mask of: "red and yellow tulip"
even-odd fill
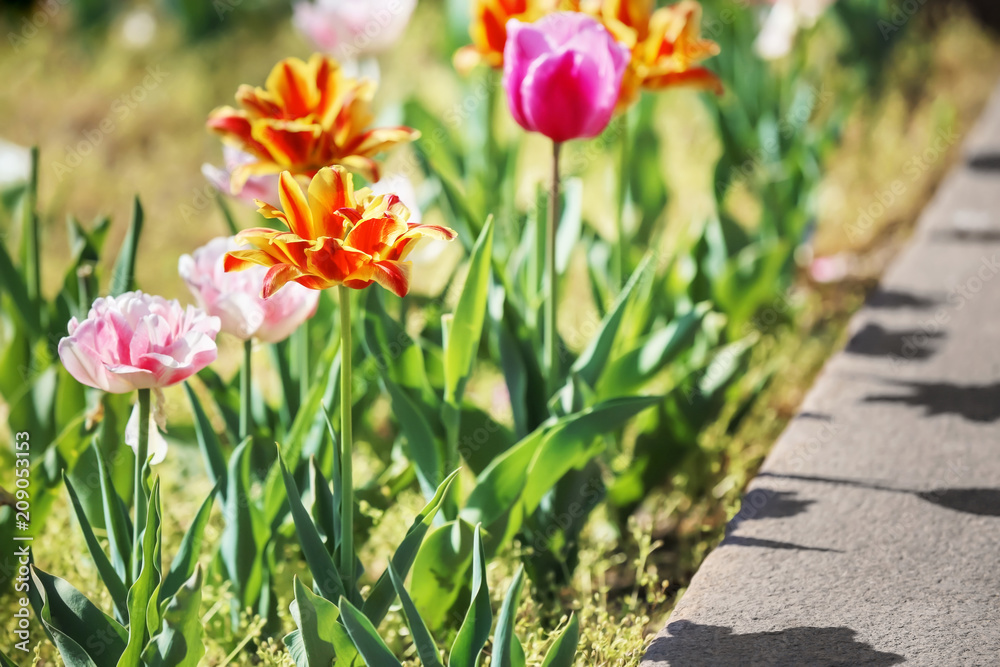
[[[703,38],[700,31],[702,12],[701,4],[694,0],[683,0],[679,3],[658,9],[650,14],[647,22],[636,29],[637,40],[634,46],[631,65],[624,79],[619,105],[629,104],[637,97],[639,88],[658,90],[675,86],[688,86],[710,90],[720,95],[723,91],[721,82],[715,74],[697,63],[719,53],[719,46],[713,41]],[[608,4],[625,3],[625,0],[609,0]],[[638,4],[650,4],[641,0]]]
[[[460,49],[455,55],[454,64],[459,71],[465,73],[482,62],[497,70],[503,66],[503,55],[507,37],[506,25],[510,19],[515,18],[523,22],[533,22],[552,10],[556,4],[551,0],[475,0],[472,12],[472,23],[470,27],[470,34],[473,43]]]
[[[235,97],[240,108],[226,106],[212,111],[207,126],[222,135],[224,141],[250,154],[255,159],[232,172],[231,190],[238,194],[249,176],[290,171],[293,175],[310,178],[326,166],[341,165],[358,173],[371,181],[378,180],[379,170],[373,156],[384,150],[419,137],[415,130],[405,127],[366,129],[375,119],[370,107],[377,83],[345,76],[337,60],[317,53],[306,62],[296,58],[283,59],[272,69],[263,88],[242,84]]]
[[[261,227],[245,230],[236,237],[236,243],[252,245],[252,249],[229,252],[225,259],[225,271],[239,271],[258,264],[269,267],[261,294],[267,298],[292,280],[310,289],[324,289],[341,285],[360,290],[376,282],[396,295],[403,296],[409,291],[409,264],[405,258],[422,237],[450,241],[456,237],[455,231],[445,227],[408,223],[409,211],[395,194],[375,195],[367,188],[354,192],[352,175],[340,166],[320,169],[310,181],[307,196],[290,172],[282,172],[279,181],[280,209],[258,200],[259,212],[267,218],[281,220],[288,228],[288,233]]]
[[[713,91],[720,95],[723,87],[717,76],[708,69],[699,65],[701,61],[719,53],[718,45],[700,35],[702,9],[697,0],[682,0],[676,4],[656,9],[654,0],[475,0],[471,33],[473,44],[462,49],[455,56],[456,67],[463,72],[482,62],[496,68],[503,66],[503,52],[507,39],[506,21],[514,17],[523,22],[532,22],[553,11],[564,10],[587,13],[600,20],[616,40],[631,50],[631,61],[623,79],[618,108],[622,109],[636,101],[640,89],[659,90],[675,86],[689,86]]]

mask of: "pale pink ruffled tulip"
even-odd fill
[[[592,17],[578,12],[556,12],[534,23],[524,23],[514,18],[507,22],[507,40],[504,52],[504,69],[503,82],[510,110],[515,120],[526,130],[538,132],[557,142],[597,136],[604,130],[611,118],[617,103],[623,76],[631,56],[629,49],[615,40],[608,30]]]
[[[255,157],[233,146],[223,145],[224,168],[207,163],[202,165],[202,173],[208,181],[224,194],[231,194],[241,201],[256,208],[255,200],[270,201],[278,201],[278,174],[268,174],[249,177],[238,192],[232,191],[232,174],[239,166],[257,161]]]
[[[211,315],[221,318],[221,331],[245,340],[254,338],[267,343],[274,343],[285,339],[316,312],[320,291],[312,290],[292,282],[266,300],[261,297],[263,282],[268,269],[258,265],[243,271],[226,273],[224,269],[225,253],[246,248],[237,244],[232,236],[214,239],[189,255],[183,255],[179,261],[179,271],[201,308]]]
[[[120,296],[97,299],[83,323],[72,318],[68,326],[69,336],[61,340],[58,346],[59,356],[68,372],[80,383],[112,393],[126,393],[139,389],[158,389],[179,383],[201,370],[217,358],[215,339],[220,327],[220,320],[192,307],[184,308],[176,301],[131,291]]]
[[[298,2],[294,5],[293,23],[318,49],[342,60],[355,60],[382,52],[393,46],[401,37],[406,28],[416,4],[416,0],[318,0]]]
[[[811,28],[827,9],[833,4],[835,0],[774,0],[769,3],[773,6],[768,12],[754,45],[759,56],[766,60],[776,60],[787,56],[792,50],[798,30]]]

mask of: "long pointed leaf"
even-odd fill
[[[349,635],[356,648],[368,667],[402,667],[401,663],[395,657],[385,644],[370,621],[346,599],[342,597],[339,602],[341,617]]]
[[[139,240],[143,229],[144,217],[143,209],[138,197],[135,197],[133,204],[133,211],[129,230],[125,238],[119,255],[113,269],[110,292],[114,297],[135,289],[135,269],[137,257]]]
[[[203,502],[190,526],[182,539],[180,546],[162,583],[158,598],[162,602],[176,594],[190,579],[195,573],[197,567],[205,530],[210,517],[216,493],[223,481],[219,480],[214,488]]]
[[[333,559],[327,549],[311,517],[303,504],[295,482],[285,465],[283,458],[279,455],[279,463],[290,505],[291,513],[302,550],[314,579],[314,583],[324,597],[331,602],[345,595],[346,589]]]
[[[416,517],[390,561],[390,566],[405,578],[412,566],[424,538],[459,472],[456,470],[443,481],[432,498]],[[363,607],[364,614],[376,625],[381,623],[393,601],[394,591],[389,567],[377,581]]]
[[[36,614],[53,640],[67,664],[76,666],[115,667],[126,647],[127,631],[122,626],[102,612],[81,593],[67,582],[32,566],[32,601]]]
[[[514,634],[514,627],[519,600],[524,579],[524,568],[522,564],[518,569],[505,597],[499,614],[496,633],[494,639],[492,665],[496,667],[513,667],[512,656],[515,650],[514,644],[517,640]]]
[[[472,594],[468,611],[455,639],[449,659],[449,667],[476,667],[482,650],[489,638],[493,620],[486,575],[486,561],[481,532],[481,525],[477,525],[475,531],[473,554]]]
[[[123,622],[128,618],[127,596],[128,592],[123,581],[103,550],[95,535],[74,487],[64,472],[63,479],[75,513],[89,551],[102,580],[112,598],[118,618]]]
[[[542,663],[542,667],[573,667],[579,640],[579,619],[574,613],[571,617],[569,624],[557,638]]]
[[[440,659],[439,652],[425,623],[416,608],[404,585],[403,578],[390,563],[388,570],[392,583],[400,600],[404,618],[411,635],[419,657],[424,667],[443,667]]]

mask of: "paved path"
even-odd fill
[[[913,240],[887,273],[880,288],[852,322],[853,338],[830,362],[752,484],[725,541],[707,559],[643,661],[643,667],[844,666],[925,665],[935,667],[1000,666],[1000,144],[1000,90],[965,145],[965,161],[950,174],[923,215]]]

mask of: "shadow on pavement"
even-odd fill
[[[942,488],[925,491],[916,491],[857,480],[832,478],[817,476],[761,472],[758,477],[767,477],[825,483],[881,491],[914,495],[923,500],[951,510],[982,516],[1000,516],[1000,489],[982,488]]]
[[[847,627],[797,627],[779,631],[742,634],[734,634],[732,629],[721,626],[701,625],[681,619],[666,626],[670,636],[656,638],[647,650],[645,661],[665,661],[674,666],[685,667],[885,667],[905,662],[905,658],[897,654],[879,651],[855,639],[857,632]]]
[[[954,510],[975,515],[1000,517],[1000,489],[992,489],[976,488],[972,489],[948,488],[916,493],[920,498],[940,506]]]
[[[836,553],[844,553],[842,550],[819,547],[806,546],[788,542],[743,536],[728,535],[718,547],[733,546],[765,548],[783,550],[811,551],[815,552]]]
[[[940,303],[938,300],[915,295],[897,290],[886,290],[878,289],[869,295],[866,305],[871,308],[884,309],[900,309],[904,308],[923,309],[930,308]]]
[[[1000,153],[981,153],[969,157],[967,161],[967,166],[974,171],[1000,171]]]
[[[896,357],[906,360],[921,360],[929,358],[936,352],[930,342],[941,338],[944,334],[937,332],[932,334],[919,329],[896,331],[889,331],[876,324],[868,324],[850,339],[845,351],[850,354],[869,356]]]
[[[895,403],[924,408],[924,416],[933,416],[947,414],[954,414],[975,422],[993,422],[1000,418],[1000,383],[984,385],[960,385],[952,383],[896,382],[894,384],[910,390],[910,393],[901,395],[874,395],[865,397],[864,403]]]

